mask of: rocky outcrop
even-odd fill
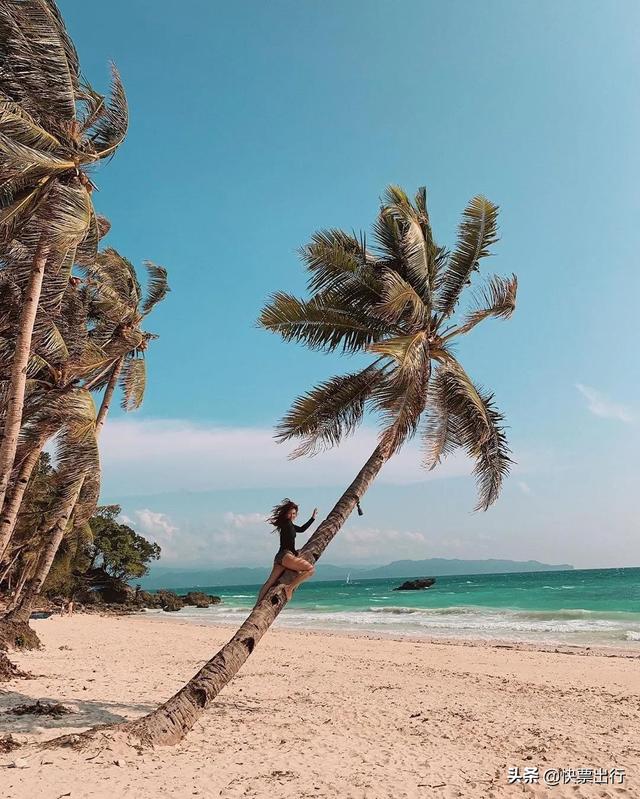
[[[393,589],[394,591],[403,590],[420,590],[428,588],[434,585],[436,581],[435,578],[418,578],[413,580],[409,580],[405,582],[400,586]]]
[[[207,608],[212,604],[216,604],[222,601],[219,596],[207,595],[202,592],[196,591],[188,593],[182,597],[185,605],[190,606],[194,606],[200,608]]]
[[[159,590],[156,594],[162,610],[168,612],[174,612],[183,608],[185,604],[182,597],[181,597],[174,592],[165,590]]]

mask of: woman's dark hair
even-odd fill
[[[270,515],[267,519],[267,523],[274,525],[277,528],[283,524],[287,517],[288,512],[292,509],[299,510],[298,505],[289,498],[284,498],[279,504],[274,507]]]

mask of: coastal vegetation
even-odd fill
[[[94,209],[92,169],[115,154],[128,132],[128,107],[118,70],[112,66],[112,84],[108,97],[97,92],[82,78],[77,54],[54,0],[9,0],[0,5],[0,601],[0,646],[38,646],[38,640],[27,621],[53,567],[59,575],[62,553],[86,554],[88,547],[102,546],[102,558],[115,568],[94,529],[101,479],[98,440],[117,386],[121,388],[123,410],[133,410],[142,403],[146,380],[145,352],[155,335],[142,329],[143,320],[168,292],[166,269],[148,262],[146,288],[142,287],[133,265],[113,248],[98,249],[111,224]]]

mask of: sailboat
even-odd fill
[[[349,572],[347,576],[345,584],[347,584],[347,586],[350,582],[350,576],[351,572]]]

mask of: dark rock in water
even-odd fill
[[[434,585],[436,581],[435,578],[418,578],[413,580],[409,580],[405,582],[400,586],[393,589],[394,591],[399,590],[420,590],[428,588]]]
[[[160,597],[156,594],[140,590],[136,592],[134,601],[136,605],[143,608],[158,609],[162,607],[162,602]]]
[[[184,602],[182,597],[178,596],[175,592],[164,590],[159,590],[156,595],[159,598],[160,606],[165,612],[172,612],[180,610],[184,607]]]
[[[196,591],[192,591],[181,597],[183,600],[185,605],[198,607],[199,608],[208,608],[211,603],[210,598],[202,592]]]
[[[208,595],[208,598],[211,604],[217,604],[222,602],[222,601],[221,597],[214,595]]]

